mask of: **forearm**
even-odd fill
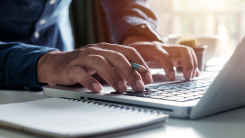
[[[25,87],[31,90],[40,90],[42,89],[38,83],[37,84],[36,73],[36,68],[37,62],[42,55],[50,51],[57,50],[53,48],[49,48],[41,46],[37,46],[20,43],[15,42],[11,43],[8,43],[0,42],[0,79],[1,83],[0,84],[0,88],[15,89],[22,89]]]
[[[122,38],[132,27],[143,24],[147,24],[153,27],[154,28],[156,28],[157,24],[157,20],[155,15],[153,13],[148,7],[147,4],[148,0],[123,0],[119,1],[111,0],[101,0],[103,6],[106,12],[107,16],[107,20],[110,27],[110,30],[112,38],[115,43],[120,43],[120,42]]]

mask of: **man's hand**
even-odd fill
[[[171,80],[175,80],[175,74],[173,69],[174,65],[175,67],[179,66],[183,67],[183,73],[185,78],[189,80],[194,77],[199,75],[199,71],[197,67],[197,59],[195,54],[192,48],[186,46],[178,45],[169,46],[159,42],[155,41],[147,41],[147,39],[140,37],[135,36],[131,36],[125,40],[123,44],[128,46],[133,47],[137,50],[145,61],[154,61],[160,64],[164,69],[167,77]]]
[[[99,75],[117,91],[122,92],[126,91],[127,87],[124,81],[125,79],[135,91],[144,91],[144,83],[147,84],[152,83],[152,78],[150,72],[138,72],[132,68],[130,62],[132,62],[143,65],[149,70],[147,65],[136,50],[134,48],[130,47],[123,46],[104,43],[100,43],[98,44],[88,45],[88,46],[69,52],[64,52],[54,51],[44,54],[39,60],[37,66],[37,81],[40,83],[47,83],[51,85],[59,84],[60,85],[73,85],[77,83],[81,84],[90,90],[94,92],[98,92],[102,90],[101,84],[95,79],[91,75],[97,72]]]

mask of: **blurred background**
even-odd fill
[[[158,31],[165,39],[167,41],[177,36],[186,36],[191,35],[198,38],[206,38],[206,41],[205,41],[200,43],[206,44],[209,43],[207,52],[212,53],[208,58],[206,55],[206,61],[209,61],[211,57],[222,57],[224,63],[225,58],[229,58],[234,51],[235,48],[239,42],[244,37],[245,31],[245,9],[244,11],[245,4],[245,0],[151,0],[149,4],[150,8],[154,11],[158,18],[159,22]],[[212,41],[211,39],[213,39],[212,43],[206,42],[208,41]],[[215,42],[214,40],[218,40]]]
[[[223,67],[227,60],[232,54],[237,45],[245,35],[245,0],[149,0],[149,8],[155,13],[159,21],[157,30],[164,39],[165,43],[174,44],[179,38],[187,36],[192,36],[198,39],[201,45],[207,45],[208,47],[205,54],[205,70],[219,70]],[[100,0],[73,0],[70,9],[70,15],[73,28],[73,33],[75,40],[75,44],[76,48],[93,43],[104,42],[108,42],[112,43],[105,18],[105,14],[100,4]]]

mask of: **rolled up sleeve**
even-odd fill
[[[151,26],[155,29],[156,29],[157,25],[157,19],[153,12],[148,8],[148,0],[101,0],[102,5],[105,11],[107,16],[107,20],[110,28],[111,37],[112,39],[115,43],[119,43],[123,36],[128,31],[133,27],[137,25],[143,24],[147,24]]]
[[[13,42],[6,43],[0,41],[0,88],[3,89],[22,89],[26,87],[27,88],[31,90],[42,90],[42,88],[40,84],[38,84],[37,79],[36,73],[37,63],[40,57],[44,54],[51,51],[58,50],[54,48],[50,48],[42,46],[30,45],[21,43]]]

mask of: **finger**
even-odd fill
[[[153,59],[155,61],[161,64],[165,71],[167,77],[171,80],[175,80],[175,73],[173,69],[173,66],[171,58],[168,52],[167,52],[163,49],[161,47],[159,48],[158,48],[154,54]],[[162,58],[159,58],[160,57]]]
[[[91,55],[88,55],[80,62],[84,62],[82,64],[82,67],[86,70],[94,70],[109,84],[117,91],[119,92],[123,92],[127,90],[127,87],[121,76],[116,72],[103,56],[99,55],[95,55],[89,54]],[[96,50],[93,49],[93,53],[95,53]]]
[[[193,49],[191,47],[191,52],[194,65],[194,70],[193,71],[192,78],[196,76],[197,71],[196,71],[198,68],[198,63],[196,55]]]
[[[194,65],[191,52],[190,49],[191,48],[180,46],[171,46],[173,47],[169,46],[171,47],[164,47],[168,52],[168,54],[169,52],[172,58],[172,56],[175,57],[179,57],[181,62],[183,65],[183,71],[184,77],[188,80],[190,80],[192,77],[193,72],[192,74],[193,70],[194,72]]]
[[[134,70],[129,62],[126,58],[125,56],[120,53],[115,51],[110,50],[106,50],[96,49],[92,52],[95,54],[99,54],[104,57],[109,64],[120,74],[120,76],[124,78],[135,91],[143,91],[144,89],[144,84],[139,73],[135,70]]]
[[[102,48],[104,48],[119,52],[123,54],[129,62],[131,62],[139,64],[144,66],[148,71],[144,72],[138,72],[141,76],[143,81],[144,81],[145,84],[149,84],[153,81],[151,73],[150,73],[148,65],[146,63],[137,51],[137,50],[131,47],[124,46],[120,45],[116,45],[105,43],[99,43],[99,46]]]
[[[188,80],[189,80],[192,78],[192,74],[194,73],[192,73],[194,69],[193,65],[193,61],[190,50],[188,49],[190,48],[184,48],[186,49],[182,49],[180,52],[180,58],[183,64],[183,69],[184,77]]]
[[[69,80],[77,83],[77,82],[81,84],[88,89],[94,92],[98,92],[102,91],[103,88],[101,84],[86,72],[83,68],[74,66],[75,67],[73,67],[69,70],[68,77],[69,75]]]
[[[171,58],[173,67],[178,67],[179,65],[179,63],[180,59],[178,58]]]
[[[198,68],[196,70],[196,77],[200,75],[200,72]]]

